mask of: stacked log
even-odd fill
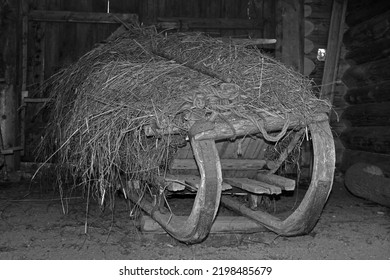
[[[344,98],[349,105],[340,117],[347,127],[342,133],[340,137],[346,149],[341,170],[346,171],[349,167],[357,162],[364,162],[369,163],[382,162],[384,170],[390,170],[390,72],[388,66],[390,62],[390,4],[385,1],[349,1],[348,12],[345,23],[350,27],[344,36],[343,41],[346,51],[345,60],[351,65],[344,73],[342,80],[348,88]]]

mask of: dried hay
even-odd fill
[[[153,183],[157,175],[162,175],[166,173],[178,147],[184,144],[189,128],[189,120],[211,120],[216,123],[228,121],[230,117],[251,119],[262,114],[280,116],[288,120],[292,115],[308,121],[312,115],[329,110],[328,104],[312,95],[310,81],[255,49],[249,49],[244,46],[230,44],[201,34],[173,34],[166,37],[155,32],[154,28],[135,28],[127,32],[115,34],[104,44],[100,45],[85,55],[77,62],[48,80],[45,90],[50,92],[52,100],[52,116],[39,152],[46,159],[59,163],[59,178],[72,177],[76,181],[93,188],[97,197],[103,200],[106,193],[116,189],[118,182],[136,180]],[[143,128],[147,125],[156,129],[177,128],[181,133],[146,137]]]

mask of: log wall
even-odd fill
[[[360,161],[378,165],[388,172],[390,171],[390,73],[389,69],[390,39],[390,1],[370,1],[360,0],[358,1],[349,1],[347,10],[346,23],[349,27],[344,36],[343,41],[345,49],[345,54],[344,58],[349,67],[343,72],[342,82],[348,87],[343,99],[348,104],[341,116],[341,120],[346,127],[341,133],[340,138],[346,149],[341,167],[344,172],[353,164]]]

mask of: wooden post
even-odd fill
[[[347,5],[347,0],[334,0],[332,8],[331,20],[329,30],[326,58],[325,63],[320,96],[321,98],[329,100],[333,105],[333,97],[335,85],[341,46],[344,33],[344,24]]]
[[[287,65],[291,66],[302,74],[304,70],[304,7],[303,0],[278,0],[276,7],[277,14],[276,15],[276,37],[277,41],[276,48],[276,58]]]
[[[20,165],[20,147],[17,149],[18,137],[20,133],[18,115],[17,109],[19,104],[18,85],[18,74],[17,35],[19,28],[19,22],[14,20],[6,20],[3,25],[1,46],[4,60],[4,82],[0,89],[0,107],[1,115],[0,121],[2,140],[2,151],[8,171],[13,171],[19,169]],[[19,10],[19,0],[7,1],[7,8],[12,15],[6,18],[18,18]]]

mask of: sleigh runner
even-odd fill
[[[328,121],[329,104],[316,98],[311,90],[310,81],[253,48],[230,43],[200,34],[172,34],[164,37],[150,29],[137,29],[113,35],[106,44],[93,50],[48,83],[57,110],[53,114],[54,122],[49,126],[46,141],[55,137],[56,144],[50,151],[58,151],[59,162],[78,162],[72,171],[93,188],[101,199],[111,190],[116,189],[118,181],[122,182],[127,197],[160,224],[170,235],[185,243],[197,243],[205,239],[209,233],[220,205],[227,207],[279,234],[287,236],[305,234],[311,231],[318,219],[331,189],[335,162],[334,144]],[[311,143],[313,150],[312,171],[309,187],[299,205],[288,212],[275,215],[256,209],[256,200],[263,195],[278,195],[294,190],[296,182],[289,178],[275,174],[304,139]],[[196,194],[189,214],[185,218],[171,211],[165,193],[185,190]],[[236,197],[234,191],[224,194],[228,188],[239,189],[248,194],[249,205]],[[69,175],[69,170],[62,168],[58,171]],[[236,155],[225,151],[238,149]],[[60,104],[71,104],[65,110]],[[246,142],[244,153],[241,147]]]

